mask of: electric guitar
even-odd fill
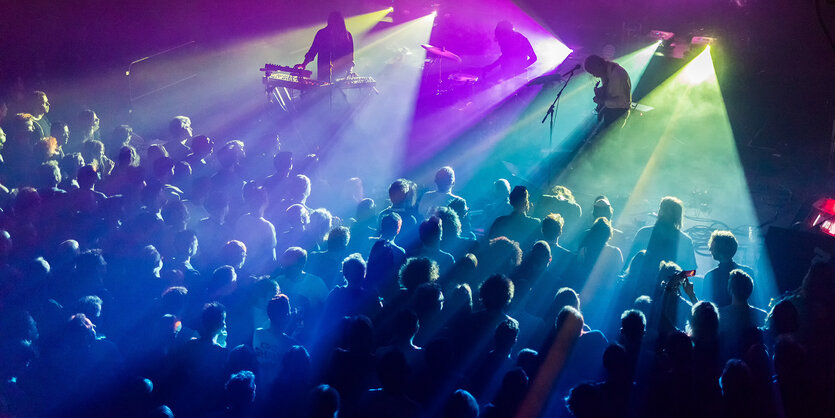
[[[601,81],[599,80],[596,84],[594,88],[594,96],[593,100],[596,104],[595,112],[597,115],[598,122],[601,121],[603,116],[602,111],[604,107],[606,98],[605,87],[606,86],[600,87]]]

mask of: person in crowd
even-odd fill
[[[633,297],[652,294],[658,284],[655,280],[657,273],[657,267],[661,261],[671,261],[676,263],[684,270],[691,270],[696,268],[695,254],[691,238],[681,230],[684,216],[684,209],[683,202],[675,197],[667,196],[662,199],[658,211],[655,225],[641,228],[636,234],[628,257],[630,261],[639,250],[646,250],[641,273]]]
[[[382,307],[379,299],[375,293],[366,287],[366,277],[367,265],[360,254],[353,253],[341,261],[340,271],[346,284],[337,286],[330,291],[325,304],[326,318],[338,319],[347,316],[364,315],[373,319]]]
[[[293,300],[299,311],[307,314],[311,314],[320,309],[328,294],[328,288],[321,278],[305,271],[307,260],[307,253],[304,249],[297,247],[289,247],[280,257],[278,261],[278,274],[273,276],[282,292]]]
[[[169,132],[171,139],[163,145],[170,157],[177,161],[181,160],[191,153],[191,150],[187,144],[188,140],[192,138],[193,134],[193,129],[191,125],[191,119],[185,116],[175,116],[169,124]]]
[[[573,193],[570,189],[564,186],[559,185],[551,188],[550,192],[541,196],[534,207],[534,216],[539,218],[544,217],[551,213],[557,213],[561,215],[564,221],[563,230],[564,240],[570,243],[582,238],[580,233],[582,230],[581,220],[582,216],[582,207],[577,203]]]
[[[307,205],[307,201],[311,193],[311,181],[309,177],[303,174],[297,174],[297,175],[289,178],[286,185],[282,203],[285,209],[296,204],[300,205],[309,211],[311,210]]]
[[[541,230],[543,240],[548,243],[551,250],[552,256],[551,269],[554,274],[558,276],[563,276],[573,261],[574,254],[560,244],[560,240],[565,224],[564,218],[559,213],[550,213],[542,219]]]
[[[173,354],[170,365],[175,370],[171,371],[182,380],[177,386],[171,388],[172,409],[178,414],[193,415],[200,415],[219,409],[219,401],[223,399],[223,386],[227,379],[224,375],[224,367],[228,353],[226,347],[226,308],[218,302],[212,302],[204,305],[200,314],[197,330],[199,336],[189,341]]]
[[[232,375],[225,384],[225,397],[225,406],[221,417],[242,418],[251,416],[251,412],[256,395],[256,389],[255,376],[252,371],[244,370]]]
[[[348,219],[347,224],[353,238],[350,243],[351,252],[357,252],[361,254],[369,254],[371,248],[376,240],[372,239],[377,236],[378,228],[377,207],[375,201],[370,198],[362,198],[356,205],[354,216]]]
[[[511,213],[500,217],[495,220],[489,229],[488,238],[504,237],[517,242],[523,247],[528,248],[538,238],[538,234],[541,223],[540,219],[531,217],[526,214],[531,208],[528,189],[524,186],[516,186],[511,192],[509,196],[509,202],[513,209]]]
[[[395,239],[399,235],[402,224],[402,219],[398,213],[392,212],[382,217],[380,221],[380,237],[374,243],[369,253],[366,282],[369,289],[381,295],[390,296],[396,294],[400,287],[397,277],[400,268],[406,261],[406,250],[395,243]]]
[[[747,273],[740,269],[735,269],[729,273],[728,289],[732,299],[731,304],[719,308],[720,327],[719,331],[721,340],[725,346],[723,358],[739,358],[748,351],[746,341],[750,342],[752,335],[756,334],[758,329],[764,326],[767,314],[764,310],[751,306],[748,302],[754,287],[754,280]]]
[[[81,151],[83,142],[90,140],[100,140],[101,136],[99,131],[100,125],[100,120],[97,114],[92,109],[85,109],[80,112],[76,119],[76,126],[71,131],[75,133],[75,137],[69,145],[68,152],[77,152]]]
[[[261,374],[258,379],[267,387],[278,377],[282,360],[292,347],[297,346],[298,342],[290,336],[292,332],[291,324],[292,318],[289,298],[285,295],[279,295],[270,300],[267,306],[267,314],[269,318],[269,326],[265,328],[259,328],[255,330],[252,345],[257,356]]]
[[[319,208],[310,212],[308,225],[305,229],[306,234],[305,241],[305,249],[311,252],[318,251],[324,251],[326,248],[326,242],[327,236],[333,225],[333,216],[327,209]]]
[[[193,174],[195,178],[202,178],[209,177],[211,173],[209,161],[214,149],[214,141],[210,138],[204,135],[199,135],[191,138],[190,149],[190,153],[185,156],[182,161],[187,162],[192,169]]]
[[[34,91],[29,95],[28,102],[29,100],[27,112],[32,115],[35,131],[35,135],[40,139],[47,137],[53,136],[51,132],[51,124],[49,120],[46,116],[50,110],[50,104],[45,93],[41,91]]]
[[[390,213],[396,213],[401,219],[400,237],[398,243],[402,247],[409,250],[417,246],[417,229],[418,223],[417,219],[413,213],[410,201],[410,194],[415,193],[411,188],[412,183],[409,180],[401,178],[392,182],[388,190],[389,199],[392,204],[380,213],[379,218],[381,219]]]
[[[419,231],[420,240],[421,244],[419,248],[408,254],[411,257],[423,257],[430,258],[438,264],[442,276],[450,272],[455,262],[454,256],[441,249],[442,235],[443,228],[441,218],[434,216],[420,224]]]
[[[490,195],[483,204],[483,215],[482,217],[485,230],[487,230],[498,217],[505,215],[513,211],[513,208],[509,202],[509,197],[511,190],[510,183],[505,179],[498,179],[493,183]]]
[[[374,353],[374,328],[370,319],[362,316],[346,318],[343,322],[343,340],[333,351],[328,368],[325,372],[325,382],[339,391],[344,412],[350,414],[355,413],[359,409],[361,398],[365,395],[366,391],[374,387],[374,372],[376,360]]]
[[[272,164],[274,172],[266,177],[263,181],[263,186],[268,192],[271,206],[279,206],[285,198],[284,193],[293,169],[293,154],[288,151],[279,151],[273,158]],[[276,208],[279,210],[287,208]],[[272,211],[277,209],[271,208]]]
[[[452,167],[446,166],[441,168],[436,172],[434,181],[436,186],[436,190],[427,192],[423,195],[418,206],[420,214],[426,219],[432,216],[436,208],[441,207],[448,207],[454,200],[463,200],[463,198],[452,193],[452,189],[455,184],[455,174]]]
[[[612,285],[614,280],[623,267],[623,256],[619,248],[611,246],[609,243],[612,237],[612,227],[607,218],[598,218],[583,239],[578,249],[574,263],[567,276],[568,287],[579,290],[586,300],[596,304],[596,299],[602,290]]]
[[[478,242],[473,238],[462,236],[462,227],[461,220],[457,212],[449,207],[438,207],[435,211],[435,216],[440,219],[442,228],[441,241],[441,250],[451,254],[455,260],[460,260],[466,253],[476,253],[478,249]]]
[[[52,136],[56,139],[56,150],[59,159],[64,157],[66,154],[64,150],[71,138],[69,126],[66,122],[58,120],[51,123],[51,127],[50,131]]]
[[[731,231],[716,230],[712,232],[708,244],[708,248],[713,258],[720,264],[705,274],[703,288],[703,298],[712,302],[721,308],[731,304],[732,298],[729,292],[729,288],[730,272],[737,269],[741,270],[750,276],[754,273],[749,267],[737,264],[733,259],[738,249],[738,243],[736,238]]]
[[[237,203],[239,200],[245,183],[244,179],[240,176],[240,164],[245,154],[244,144],[241,141],[233,140],[227,142],[215,152],[215,158],[219,166],[219,170],[211,177],[211,183],[214,189],[226,193],[229,198]]]
[[[443,414],[443,418],[477,418],[479,415],[479,406],[475,398],[467,391],[463,389],[458,389],[450,396],[445,405]]]
[[[479,293],[482,309],[473,313],[467,326],[466,337],[468,346],[472,348],[475,357],[488,352],[490,348],[490,340],[494,337],[496,329],[501,323],[509,320],[517,330],[519,325],[517,320],[509,316],[507,312],[514,297],[515,288],[513,282],[506,276],[499,274],[495,274],[486,279],[479,288]]]
[[[129,125],[119,125],[112,130],[110,132],[102,141],[107,152],[107,156],[112,159],[117,159],[120,149],[125,146],[131,146],[137,148],[131,144],[131,138],[137,138],[133,145],[139,145],[138,136],[134,136],[133,128]]]
[[[246,187],[244,191],[244,201],[249,211],[238,219],[234,227],[233,237],[247,244],[249,265],[245,267],[253,274],[267,274],[272,272],[276,258],[277,237],[274,225],[263,217],[268,203],[266,190],[259,187]]]
[[[273,131],[257,136],[249,143],[250,147],[242,165],[244,169],[244,175],[249,179],[254,179],[271,170],[276,155],[281,149],[281,142],[278,134]]]
[[[392,414],[402,417],[419,417],[421,409],[420,405],[409,397],[406,393],[411,369],[403,352],[396,350],[385,352],[378,360],[376,371],[381,384],[380,388],[369,389],[363,397],[362,402],[364,406],[360,408],[363,416],[384,416]]]
[[[337,418],[341,405],[341,398],[339,392],[333,387],[327,384],[323,384],[316,387],[310,395],[312,408],[308,416],[311,418]]]
[[[343,261],[348,255],[349,243],[351,239],[350,231],[347,227],[339,226],[331,229],[327,236],[325,244],[327,249],[323,251],[315,251],[310,253],[308,263],[310,272],[322,278],[330,290],[336,286],[343,284],[343,281],[341,269]]]

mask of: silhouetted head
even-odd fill
[[[400,232],[402,225],[402,219],[400,215],[394,212],[390,212],[382,217],[380,227],[380,234],[382,238],[388,239],[392,239],[397,236]]]
[[[271,326],[277,327],[280,329],[280,324],[285,324],[291,313],[291,308],[289,298],[285,295],[278,295],[269,301],[267,307],[267,314],[271,322]]]
[[[509,204],[513,207],[515,211],[526,212],[530,209],[529,193],[527,188],[524,186],[517,186],[510,192],[509,199]]]
[[[340,406],[340,396],[336,389],[326,384],[321,384],[314,389],[311,395],[311,401],[312,409],[310,415],[311,418],[335,418]]]
[[[728,290],[734,299],[743,302],[747,302],[753,292],[754,282],[752,277],[744,271],[739,269],[734,269],[729,273]]]
[[[191,123],[191,119],[185,116],[176,116],[169,122],[169,131],[172,137],[177,140],[181,140],[191,138],[193,134]]]
[[[596,77],[602,77],[606,75],[606,71],[607,61],[603,58],[597,55],[589,55],[584,62],[584,69],[590,74]]]
[[[421,223],[419,230],[420,239],[422,244],[427,247],[436,247],[440,245],[442,234],[441,218],[434,216]]]
[[[345,258],[342,263],[342,274],[350,285],[361,286],[365,278],[367,267],[366,263],[359,253],[354,253]]]
[[[692,314],[690,324],[691,337],[695,342],[706,341],[713,341],[718,337],[719,325],[719,317],[717,307],[711,302],[705,301],[701,301],[692,307]]]
[[[721,231],[717,230],[710,234],[710,238],[707,243],[707,246],[713,259],[721,263],[731,261],[736,253],[736,251],[739,246],[732,231]]]
[[[234,411],[239,411],[246,408],[254,402],[256,394],[255,376],[253,372],[248,370],[243,370],[233,374],[228,380],[225,385],[225,394],[228,406]]]
[[[217,302],[212,302],[204,305],[201,313],[199,326],[197,330],[202,339],[212,339],[221,332],[226,325],[226,308],[221,304]]]
[[[451,238],[460,237],[462,228],[459,216],[458,216],[457,212],[449,207],[438,207],[436,209],[435,216],[441,220],[442,238],[445,241]]]
[[[640,342],[645,332],[646,324],[646,319],[644,314],[640,311],[632,309],[624,312],[621,316],[621,324],[620,333],[627,343],[635,344]]]
[[[479,406],[475,398],[467,391],[463,389],[458,389],[450,396],[445,405],[444,409],[443,418],[477,418],[479,415]]]
[[[483,306],[488,310],[501,310],[506,308],[510,303],[514,295],[514,284],[507,276],[500,274],[494,274],[484,281],[479,289],[479,293]]]
[[[404,265],[399,269],[399,277],[401,285],[408,290],[413,291],[419,286],[424,283],[428,283],[436,281],[439,276],[439,272],[438,265],[435,261],[425,257],[414,257],[408,259]]]
[[[505,39],[514,32],[514,27],[511,22],[506,20],[501,20],[503,21],[498,22],[494,30],[495,40],[500,42]]]
[[[596,219],[600,217],[603,217],[607,219],[612,220],[613,213],[613,209],[610,202],[606,196],[598,196],[593,203],[592,212],[592,218]]]
[[[434,181],[438,190],[442,192],[448,192],[452,188],[455,183],[455,173],[451,166],[446,166],[441,168],[436,172],[435,176]]]
[[[543,218],[541,226],[543,237],[548,243],[556,243],[560,236],[561,236],[565,221],[561,215],[556,213],[552,213]]]

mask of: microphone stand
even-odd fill
[[[552,149],[555,121],[559,100],[565,89],[573,77],[578,67],[576,67],[567,73],[568,77],[557,94],[554,100],[549,107],[541,122],[543,123],[550,118],[549,123],[549,154]],[[548,184],[550,188],[553,179],[552,166],[549,162],[548,167]]]

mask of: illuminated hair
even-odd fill
[[[568,188],[564,186],[558,185],[551,188],[551,194],[559,198],[563,198],[568,201],[572,203],[576,203],[576,201],[572,191]]]
[[[401,284],[407,289],[412,290],[416,290],[418,286],[424,283],[430,283],[436,281],[439,276],[439,270],[438,265],[435,261],[425,257],[417,257],[415,258],[409,258],[399,271],[399,276]]]
[[[191,124],[190,118],[183,116],[175,116],[169,124],[169,130],[172,135],[177,135],[182,128],[187,125]]]
[[[708,242],[708,247],[712,252],[716,252],[731,258],[735,255],[738,249],[738,242],[734,235],[731,231],[717,230],[712,232]]]
[[[565,221],[561,215],[556,213],[551,213],[545,217],[542,221],[541,227],[543,236],[547,241],[552,242],[561,236]]]
[[[683,221],[683,215],[684,211],[683,202],[678,198],[670,196],[666,196],[661,200],[658,212],[657,220],[656,224],[666,224],[675,227],[676,229],[680,229]]]
[[[455,173],[451,166],[446,166],[441,168],[436,172],[435,176],[434,181],[436,185],[439,190],[448,190],[454,185],[455,181]]]

